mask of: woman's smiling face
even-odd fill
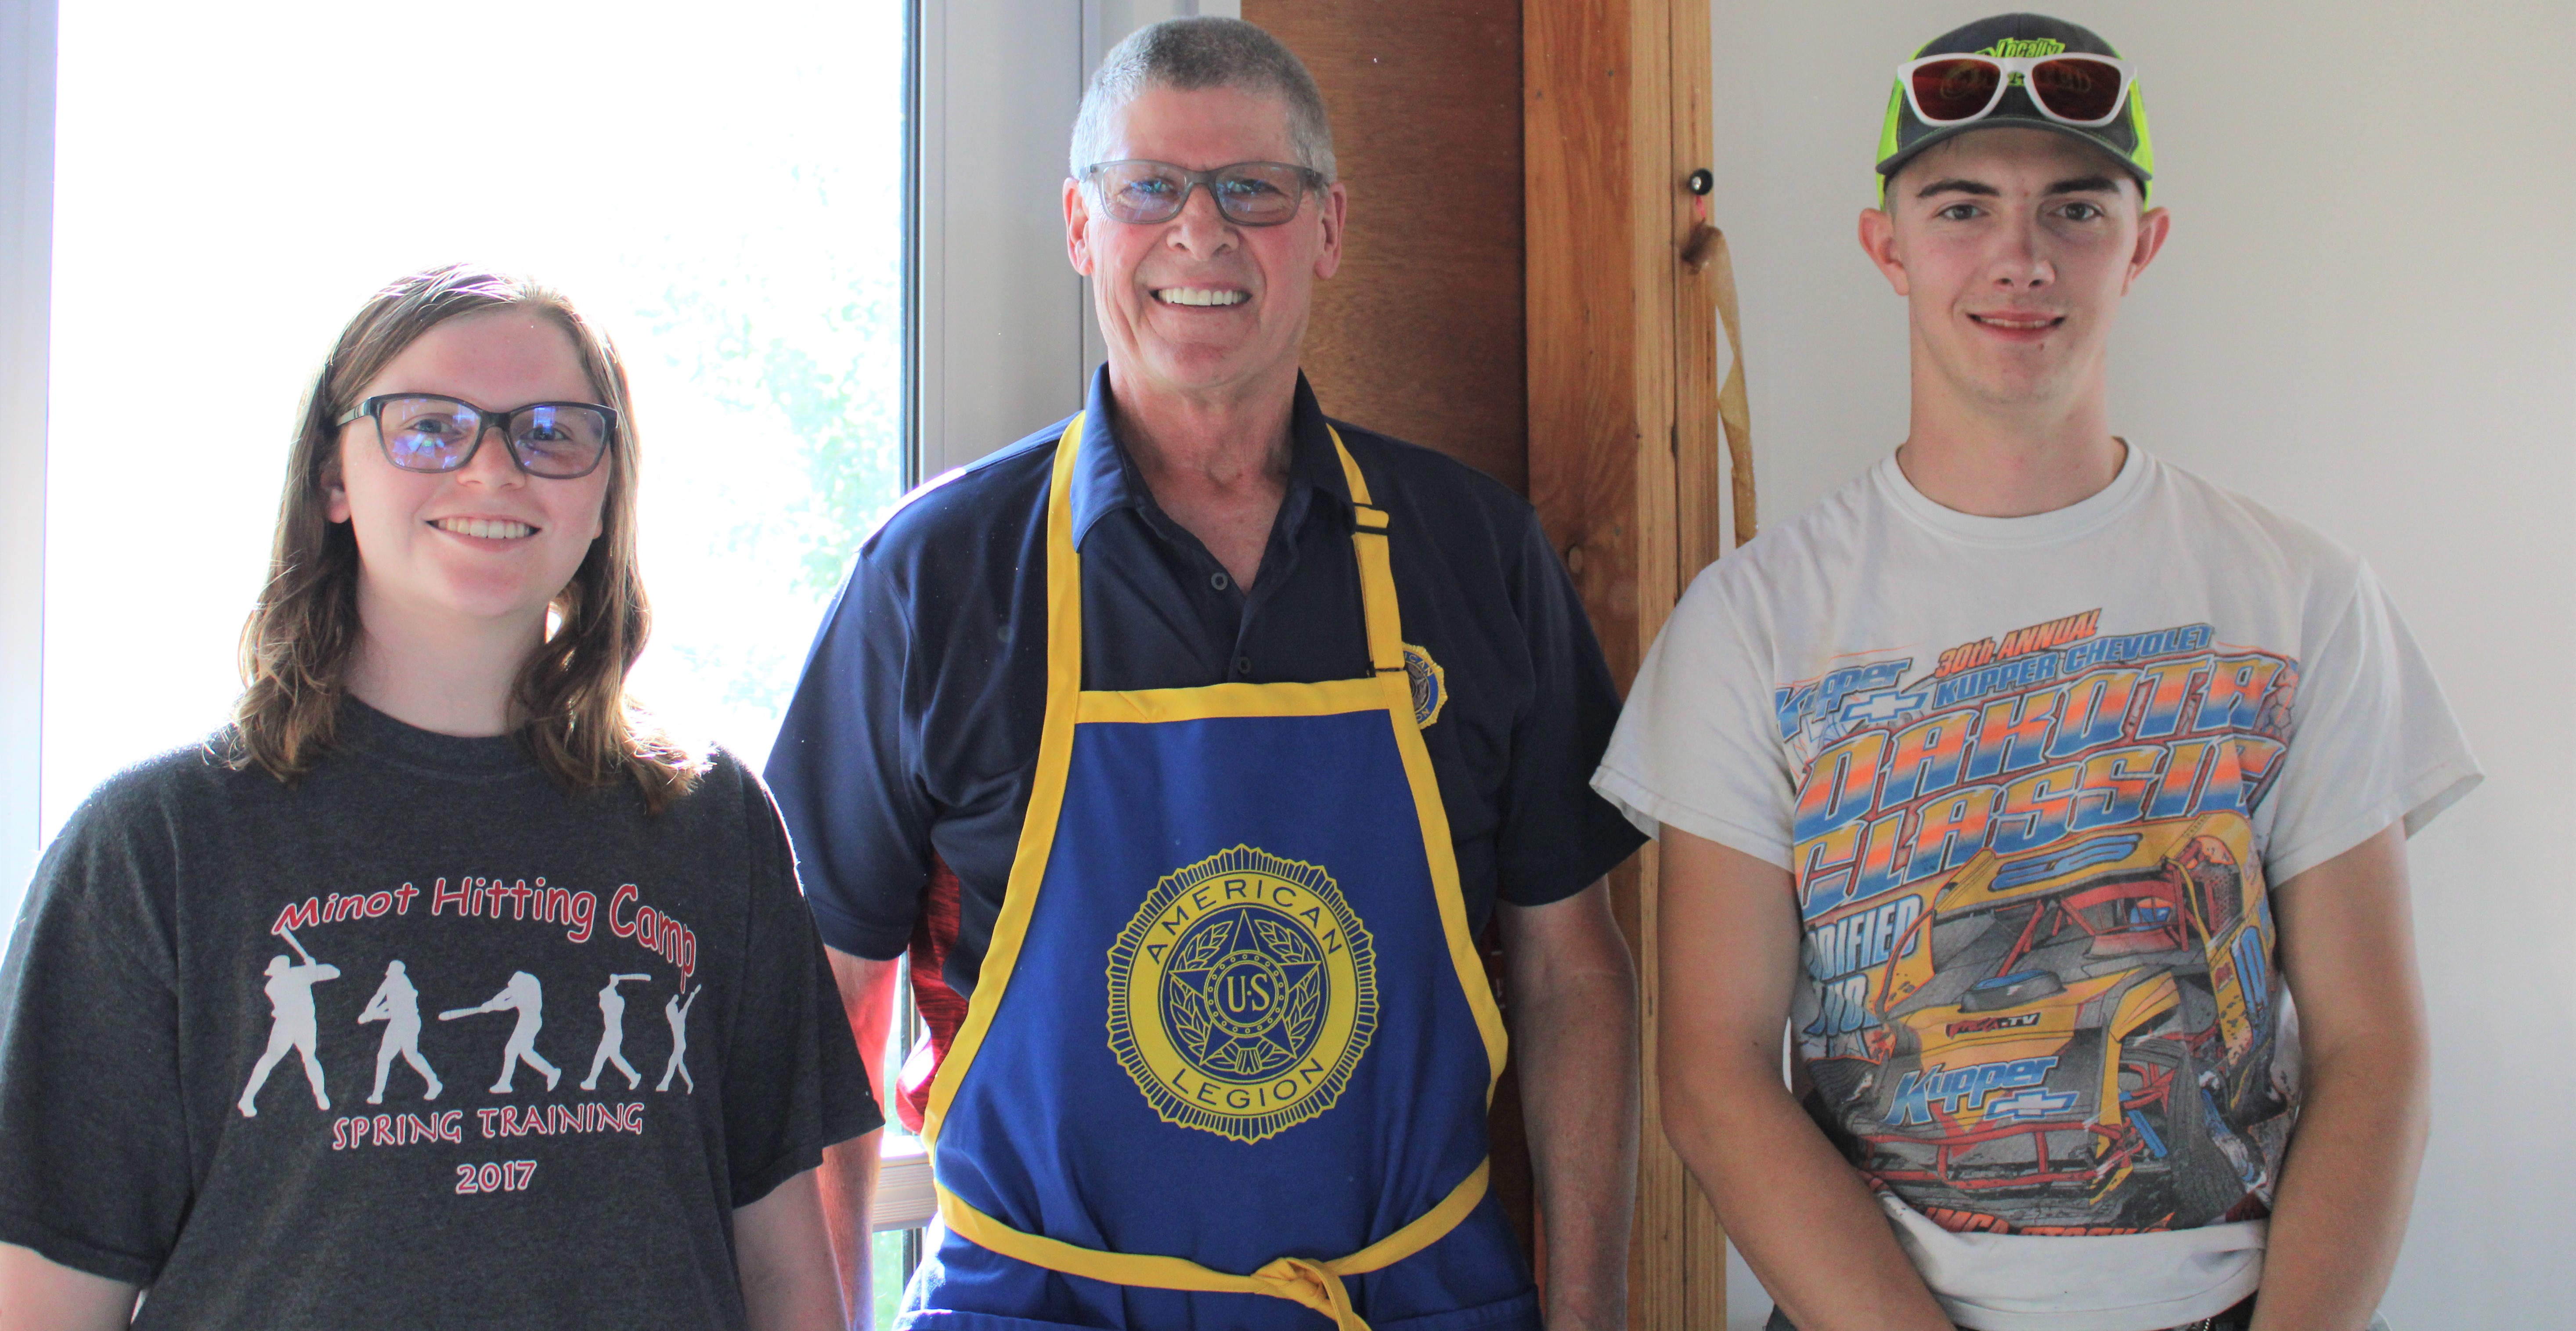
[[[361,603],[370,615],[388,613],[433,623],[530,629],[542,636],[546,607],[571,579],[602,529],[603,501],[616,457],[575,480],[532,477],[518,468],[497,428],[486,434],[466,466],[448,474],[405,471],[387,461],[375,422],[361,418],[342,429],[337,463],[325,478],[328,517],[351,523],[360,553]],[[416,392],[462,399],[499,415],[533,401],[599,401],[570,334],[551,318],[524,309],[504,308],[460,316],[432,327],[386,365],[358,396]]]

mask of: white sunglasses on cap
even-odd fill
[[[2110,123],[2123,110],[2136,74],[2133,64],[2111,57],[2073,52],[2039,57],[2004,57],[1952,53],[1919,58],[1900,65],[1897,78],[1918,120],[1928,125],[1952,125],[1975,121],[1991,114],[2011,86],[2022,85],[2041,114],[2051,120],[2075,126],[2098,127]]]

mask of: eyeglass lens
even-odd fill
[[[2003,74],[2000,65],[1982,59],[1956,59],[1925,63],[1915,68],[1912,74],[1913,93],[1920,116],[1928,123],[1944,123],[1970,119],[1985,112],[1996,98]]]
[[[2119,103],[2122,80],[2118,67],[2099,60],[2063,56],[2033,65],[2025,84],[2034,99],[2048,111],[2066,120],[2092,122],[2107,120]],[[1999,63],[1983,58],[1966,57],[1924,63],[1912,72],[1912,87],[1918,111],[1927,123],[1950,123],[1974,118],[1986,112],[1997,99],[2005,71]]]
[[[2070,58],[2049,59],[2034,66],[2028,78],[2028,85],[2040,103],[2059,116],[2072,121],[2102,121],[2111,116],[2119,103],[2122,80],[2119,68],[2097,60]]]
[[[1221,169],[1209,185],[1220,213],[1237,224],[1263,226],[1285,222],[1295,215],[1301,202],[1305,181],[1300,169],[1285,164],[1243,163]],[[1107,212],[1120,222],[1151,224],[1170,220],[1181,212],[1192,182],[1192,173],[1165,164],[1146,162],[1111,163],[1099,169],[1098,184]]]
[[[434,396],[386,399],[377,415],[388,459],[401,469],[429,472],[454,471],[465,464],[487,424],[482,414],[467,404]],[[574,405],[538,405],[520,409],[507,419],[505,434],[519,465],[532,475],[556,478],[577,477],[596,467],[611,433],[607,417],[596,409]]]

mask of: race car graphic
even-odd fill
[[[1807,1062],[1822,1104],[1842,1106],[1834,1133],[1861,1168],[1927,1214],[2006,1215],[2021,1232],[2101,1233],[2194,1226],[2268,1207],[2270,1150],[2287,1132],[2288,1099],[2273,1073],[2279,999],[2270,961],[2276,931],[2247,820],[2231,812],[2139,823],[2071,837],[2014,856],[1985,851],[1897,902],[1867,899],[1817,921],[1819,938],[1857,937],[1856,969],[1809,1034],[1834,1036],[1828,1056]]]

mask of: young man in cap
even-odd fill
[[[1891,458],[1697,580],[1644,665],[1596,785],[1662,838],[1663,1084],[1668,1130],[1778,1305],[1770,1325],[1817,1331],[2147,1331],[2173,1327],[2364,1331],[2397,1255],[2426,1127],[2426,1034],[2411,945],[2403,838],[2474,785],[2479,772],[2425,662],[2366,564],[2318,534],[2153,457],[2111,434],[2104,385],[2109,331],[2120,300],[2158,252],[2171,220],[2145,203],[2154,161],[2131,66],[2085,28],[2013,14],[1944,35],[1900,67],[1880,151],[1884,206],[1861,214],[1861,244],[1909,307],[1911,433]],[[1795,1098],[1778,1077],[1784,1022],[1794,1056]]]

